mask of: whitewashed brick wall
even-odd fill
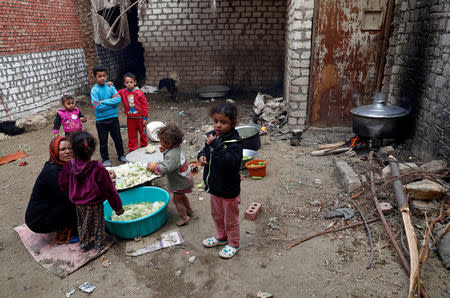
[[[287,6],[287,20],[286,41],[285,74],[284,80],[285,90],[285,97],[288,102],[288,106],[289,114],[288,123],[291,127],[300,128],[304,128],[308,122],[308,92],[310,68],[312,25],[314,2],[313,0],[297,1],[299,0],[289,0]]]
[[[82,49],[67,49],[47,52],[0,56],[0,95],[10,115],[16,119],[59,105],[62,95],[89,91],[89,85],[84,56]],[[0,104],[0,121],[9,120],[4,106]]]

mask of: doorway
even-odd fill
[[[382,45],[385,19],[387,4],[387,0],[363,0],[359,1],[347,0],[330,0],[326,1],[316,1],[317,8],[314,22],[311,85],[310,89],[311,107],[311,125],[323,127],[334,126],[347,126],[351,124],[351,117],[350,110],[357,105],[363,105],[371,103],[375,92],[380,53]]]

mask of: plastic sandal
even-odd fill
[[[228,242],[227,240],[223,241],[219,240],[214,236],[214,237],[204,239],[203,242],[203,244],[204,246],[209,248],[218,246],[222,245],[226,245]]]
[[[228,259],[233,257],[240,249],[241,248],[240,246],[236,248],[228,244],[219,252],[219,255],[220,257]]]

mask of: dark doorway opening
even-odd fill
[[[128,21],[130,30],[130,37],[131,41],[129,46],[130,48],[129,54],[134,56],[134,63],[130,67],[129,71],[134,73],[136,75],[138,83],[142,83],[145,82],[145,76],[144,53],[144,49],[141,44],[138,40],[138,33],[139,29],[138,20],[138,5],[136,5],[127,12]],[[132,4],[138,0],[136,0],[131,3]]]
[[[138,22],[138,5],[134,5],[131,9],[127,11],[127,16],[130,35],[130,44],[119,50],[113,50],[107,49],[101,45],[97,45],[97,54],[99,64],[105,66],[108,70],[109,81],[110,80],[114,82],[115,86],[119,87],[123,87],[123,75],[129,72],[136,74],[138,85],[144,84],[145,80],[144,49],[138,39],[138,33],[139,29]],[[120,9],[118,5],[111,8],[105,9],[98,11],[99,15],[103,16],[111,26],[120,14]],[[119,29],[117,25],[113,28],[113,32]],[[131,4],[135,3],[138,0],[133,0]]]

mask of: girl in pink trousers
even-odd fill
[[[216,229],[216,235],[212,237],[204,239],[202,244],[206,247],[213,247],[221,245],[226,245],[219,253],[219,256],[225,258],[231,258],[240,250],[240,227],[239,216],[240,192],[240,166],[243,155],[243,147],[241,139],[235,127],[237,123],[237,117],[238,113],[236,108],[233,104],[227,103],[221,103],[214,107],[210,111],[210,115],[213,120],[214,130],[207,133],[205,145],[198,155],[199,164],[204,167],[204,174],[205,190],[210,193],[211,213]]]

